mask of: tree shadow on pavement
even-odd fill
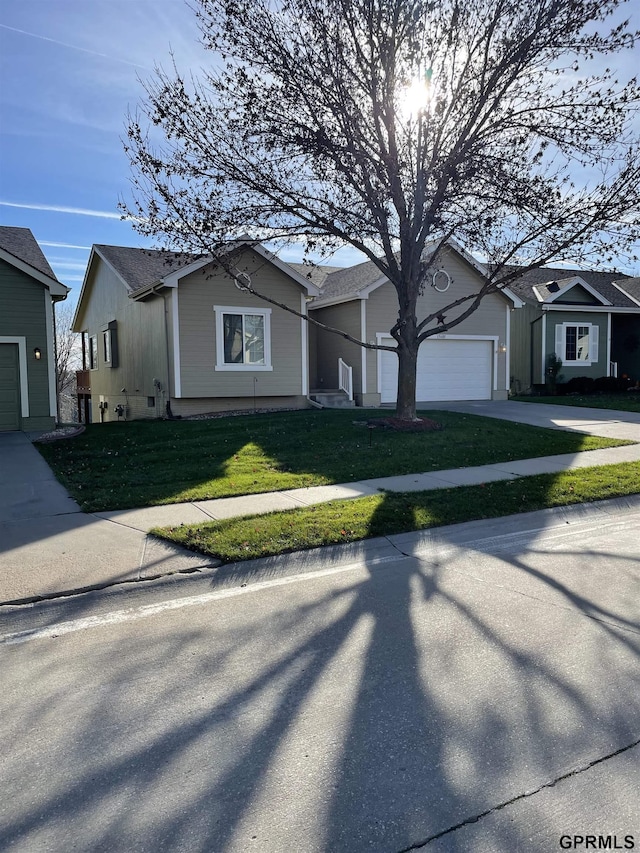
[[[370,548],[366,563],[322,577],[290,578],[255,591],[248,587],[137,618],[125,614],[119,623],[2,649],[4,689],[0,727],[8,749],[1,774],[5,796],[0,833],[0,850],[17,851],[68,849],[71,837],[79,848],[94,851],[289,851],[332,853],[418,849],[440,836],[448,851],[473,851],[456,827],[556,779],[575,768],[637,739],[640,704],[637,688],[640,633],[632,613],[616,606],[614,592],[564,567],[564,557],[607,568],[631,588],[637,581],[637,564],[623,558],[612,570],[607,553],[560,537],[550,551],[538,531],[525,532],[507,549],[496,551],[487,538],[462,546],[443,531],[439,547],[381,556]],[[527,827],[507,813],[492,825],[488,850],[529,850]],[[551,820],[540,807],[535,815],[541,827],[549,826],[548,850],[558,847]]]

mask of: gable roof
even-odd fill
[[[55,275],[30,229],[21,227],[5,226],[0,226],[0,256],[6,261],[36,279],[50,290],[52,296],[66,298],[70,289],[61,283]]]
[[[523,299],[537,303],[544,302],[551,303],[558,294],[558,290],[548,287],[554,283],[564,289],[569,282],[579,279],[587,285],[586,289],[599,295],[603,311],[608,307],[629,308],[639,307],[614,283],[614,281],[624,289],[626,281],[635,281],[618,272],[601,272],[562,268],[544,267],[528,271],[511,283],[510,288]],[[505,269],[510,273],[518,270],[518,266],[510,266]]]
[[[129,297],[135,300],[142,300],[159,287],[177,287],[179,279],[214,261],[213,255],[100,244],[93,244],[72,324],[74,329],[80,316],[91,269],[96,255],[109,266],[124,286]],[[259,245],[243,237],[229,245],[239,248],[247,247],[278,268],[291,278],[311,295],[317,295],[320,291],[310,278],[302,276],[294,267],[283,262],[275,255]]]
[[[628,297],[636,304],[640,307],[640,277],[633,277],[614,281],[613,286],[618,290]]]
[[[355,266],[344,268],[337,268],[324,277],[324,281],[321,285],[322,294],[309,305],[310,309],[317,308],[361,298],[365,298],[372,291],[389,280],[373,261],[366,261]],[[482,277],[486,277],[486,269],[456,241],[451,238],[446,242],[446,247],[456,253]],[[522,305],[521,299],[510,287],[501,288],[500,292],[518,308]],[[440,240],[435,240],[425,247],[425,254],[432,253],[440,244]]]
[[[201,255],[189,253],[180,253],[158,250],[97,244],[93,248],[98,255],[110,265],[122,281],[129,293],[134,293],[159,282],[168,275],[202,257]]]

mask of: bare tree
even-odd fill
[[[398,415],[415,419],[417,348],[428,337],[455,327],[475,310],[484,296],[508,285],[515,277],[510,264],[533,269],[551,261],[607,259],[631,248],[639,230],[640,146],[637,125],[640,90],[635,80],[619,82],[613,71],[595,64],[634,46],[628,22],[609,24],[619,12],[620,0],[239,0],[194,0],[204,47],[213,53],[213,65],[195,78],[157,68],[139,112],[129,118],[126,145],[133,168],[133,201],[122,208],[136,218],[137,228],[166,246],[213,251],[241,232],[257,240],[303,241],[307,253],[329,253],[345,243],[363,252],[393,284],[398,296],[398,319],[391,329],[399,360]],[[488,277],[481,288],[426,316],[417,317],[417,300],[441,246],[452,236],[486,261]]]
[[[74,312],[72,305],[68,301],[55,304],[55,367],[58,421],[70,419],[75,411],[75,400],[71,406],[69,402],[75,397],[76,370],[80,368],[81,360],[79,348],[79,336],[71,330]]]

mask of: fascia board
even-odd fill
[[[302,287],[309,295],[316,296],[320,294],[321,290],[309,280],[299,274],[276,256],[258,244],[254,244],[249,240],[244,241],[240,240],[234,243],[235,248],[244,246],[254,251],[261,257],[270,263]],[[209,255],[170,273],[159,281],[161,286],[172,287],[177,287],[181,279],[216,260],[213,255]]]
[[[70,289],[60,282],[39,270],[15,255],[0,248],[0,258],[31,277],[48,288],[52,296],[58,296],[64,298],[68,295]]]
[[[76,328],[82,308],[90,273],[96,256],[104,263],[106,264],[116,277],[120,281],[127,292],[129,292],[129,285],[125,280],[104,255],[94,243],[91,249],[90,255],[80,292],[73,318],[71,326],[72,331],[77,332],[83,331],[79,328]]]
[[[569,290],[578,285],[584,289],[600,302],[604,306],[611,306],[611,303],[604,297],[593,287],[587,283],[584,279],[579,276],[573,276],[564,287],[551,297],[547,297],[544,301],[549,304],[554,302]]]
[[[338,296],[321,300],[316,300],[308,304],[308,310],[315,310],[336,305],[358,300],[364,298],[357,294],[350,294],[348,295]]]
[[[640,307],[640,301],[625,290],[622,283],[614,281],[612,285],[620,292],[632,302]]]
[[[521,308],[525,305],[524,301],[508,288],[501,288],[496,292],[502,293],[509,300],[513,303],[514,308]]]
[[[300,285],[309,295],[318,296],[321,294],[321,289],[314,284],[308,279],[301,275],[282,260],[259,244],[249,245],[254,251]]]
[[[547,312],[552,311],[570,313],[586,313],[605,314],[609,313],[616,314],[640,314],[640,306],[637,308],[620,307],[611,305],[607,306],[592,306],[582,305],[578,303],[570,304],[552,304],[544,303],[541,307],[543,311]]]

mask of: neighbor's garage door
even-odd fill
[[[493,342],[485,340],[427,340],[421,345],[418,360],[416,400],[423,401],[481,400],[491,399],[492,387],[492,362]],[[395,403],[397,396],[397,383],[398,361],[394,353],[381,351],[381,403]]]
[[[19,415],[20,407],[18,359],[18,347],[14,344],[0,344],[0,431],[18,430],[20,425]]]

